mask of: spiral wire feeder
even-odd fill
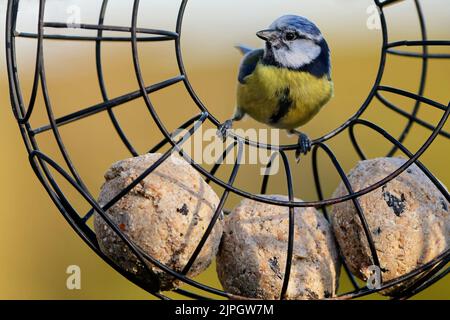
[[[450,107],[423,96],[427,79],[428,63],[430,59],[450,59],[450,54],[429,54],[430,46],[450,46],[450,40],[428,40],[425,19],[419,0],[413,0],[417,10],[421,31],[421,40],[389,42],[385,10],[405,0],[374,0],[379,10],[383,39],[379,69],[375,82],[367,98],[355,115],[335,130],[313,142],[312,162],[318,201],[308,202],[294,202],[293,179],[287,153],[296,149],[298,145],[278,145],[262,144],[232,134],[233,142],[223,154],[222,159],[237,149],[235,163],[229,181],[223,181],[215,176],[221,165],[220,160],[210,172],[184,154],[189,163],[206,178],[208,183],[214,183],[223,190],[219,205],[204,235],[182,272],[172,270],[144,252],[116,226],[106,212],[174,153],[182,153],[181,146],[186,139],[176,139],[160,119],[148,95],[181,82],[200,111],[179,127],[189,131],[184,138],[191,136],[199,129],[198,123],[203,124],[208,121],[216,126],[220,124],[198,97],[189,80],[183,61],[181,42],[183,19],[188,0],[181,1],[175,31],[140,28],[136,25],[141,1],[134,0],[131,27],[104,25],[109,1],[103,0],[97,24],[79,24],[76,28],[97,31],[96,36],[46,34],[47,29],[69,29],[68,23],[44,22],[46,0],[40,0],[39,5],[37,34],[21,32],[16,29],[19,0],[8,0],[6,27],[6,52],[11,104],[22,134],[32,168],[57,207],[80,237],[101,257],[125,277],[160,299],[170,299],[160,291],[157,279],[150,285],[125,272],[101,252],[95,234],[87,224],[95,212],[100,215],[141,262],[151,277],[156,277],[147,264],[151,263],[175,278],[207,294],[230,299],[245,299],[195,281],[186,276],[196,260],[221,214],[230,194],[269,204],[289,207],[289,234],[286,265],[280,299],[284,299],[289,284],[294,244],[294,209],[298,207],[313,207],[321,209],[328,218],[327,208],[331,205],[352,200],[364,229],[374,264],[381,268],[375,245],[365,216],[359,202],[359,198],[383,186],[400,175],[415,163],[436,186],[446,200],[450,202],[450,194],[438,180],[419,160],[439,135],[449,140],[450,134],[443,130],[450,113]],[[114,108],[136,99],[142,99],[155,123],[165,138],[149,152],[157,152],[165,147],[170,146],[162,157],[105,206],[100,206],[84,183],[72,162],[59,131],[62,126],[103,112],[107,113],[119,137],[132,156],[139,156],[115,115]],[[44,50],[45,40],[73,42],[86,41],[95,43],[95,48],[98,83],[104,101],[58,118],[54,116],[52,102],[49,95],[44,64]],[[363,161],[366,157],[355,133],[356,126],[366,127],[387,140],[392,146],[389,157],[400,151],[410,159],[406,163],[381,181],[357,192],[353,190],[340,163],[327,142],[345,131],[349,131],[351,144]],[[289,200],[268,199],[236,188],[234,183],[239,171],[245,145],[274,151],[273,156],[279,156],[284,166]],[[445,277],[450,271],[448,265],[450,254],[449,250],[410,273],[394,280],[382,283],[381,288],[375,289],[360,286],[341,259],[354,287],[353,291],[340,296],[335,299],[352,299],[362,297],[402,283],[407,286],[394,298],[406,299],[415,295]],[[104,42],[127,42],[131,44],[134,69],[139,90],[117,97],[110,97],[104,81],[101,53]],[[174,41],[179,75],[170,79],[149,86],[145,84],[141,70],[138,42]],[[417,59],[422,65],[419,87],[416,93],[381,85],[388,54]],[[24,101],[18,72],[15,42],[17,38],[28,38],[37,40],[34,80],[29,101]],[[387,108],[406,118],[408,122],[399,137],[394,137],[374,123],[360,118],[374,100],[378,100]],[[333,199],[325,199],[323,195],[318,162],[319,150],[328,157],[347,188],[348,195]],[[40,150],[36,137],[45,132],[52,132],[69,173]],[[65,195],[51,171],[55,172],[68,182],[93,209],[83,215],[79,214]],[[415,153],[410,152],[403,144],[414,124],[430,130],[431,134],[421,148]],[[49,122],[43,127],[33,128],[29,121],[35,106],[40,85]],[[442,111],[442,118],[436,126],[419,118],[419,111],[423,105]],[[387,99],[382,93],[394,94],[410,99],[415,104],[412,113],[406,112]],[[189,298],[208,299],[203,295],[176,288],[177,293]],[[271,180],[268,173],[262,180],[261,194],[265,194]],[[416,47],[421,49],[421,53],[402,51],[401,47]],[[123,36],[103,36],[108,31],[120,32]],[[269,172],[272,160],[266,168]]]

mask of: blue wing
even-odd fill
[[[245,55],[250,52],[254,50],[253,49],[247,46],[243,45],[238,45],[234,47],[239,50],[243,55]]]
[[[260,61],[264,54],[264,50],[262,49],[258,49],[250,51],[244,56],[244,57],[240,67],[238,79],[240,83],[245,84],[245,78],[252,74],[256,68],[257,65],[259,61]]]

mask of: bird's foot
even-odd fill
[[[217,136],[218,134],[219,138],[223,138],[224,143],[228,136],[229,130],[231,130],[233,125],[233,120],[227,120],[227,121],[218,127]]]
[[[296,156],[297,163],[301,162],[300,161],[301,155],[306,155],[311,151],[312,147],[312,142],[307,135],[306,135],[302,133],[298,133],[299,138],[299,142],[298,143],[299,147],[296,151],[295,158]]]

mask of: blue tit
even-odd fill
[[[287,15],[278,19],[266,30],[259,31],[256,35],[265,41],[265,48],[253,50],[244,46],[238,47],[245,56],[240,66],[237,91],[237,106],[233,117],[219,127],[219,135],[225,137],[235,121],[240,121],[247,115],[260,122],[275,128],[287,130],[289,134],[296,134],[299,138],[299,147],[296,154],[298,160],[301,154],[307,154],[311,149],[312,142],[306,135],[296,130],[310,121],[334,95],[334,86],[331,77],[331,63],[329,47],[321,32],[316,25],[304,17],[292,15]]]

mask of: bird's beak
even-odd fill
[[[277,38],[278,36],[278,30],[268,29],[267,30],[263,30],[256,33],[257,36],[261,39],[265,41],[269,41],[269,42]]]

